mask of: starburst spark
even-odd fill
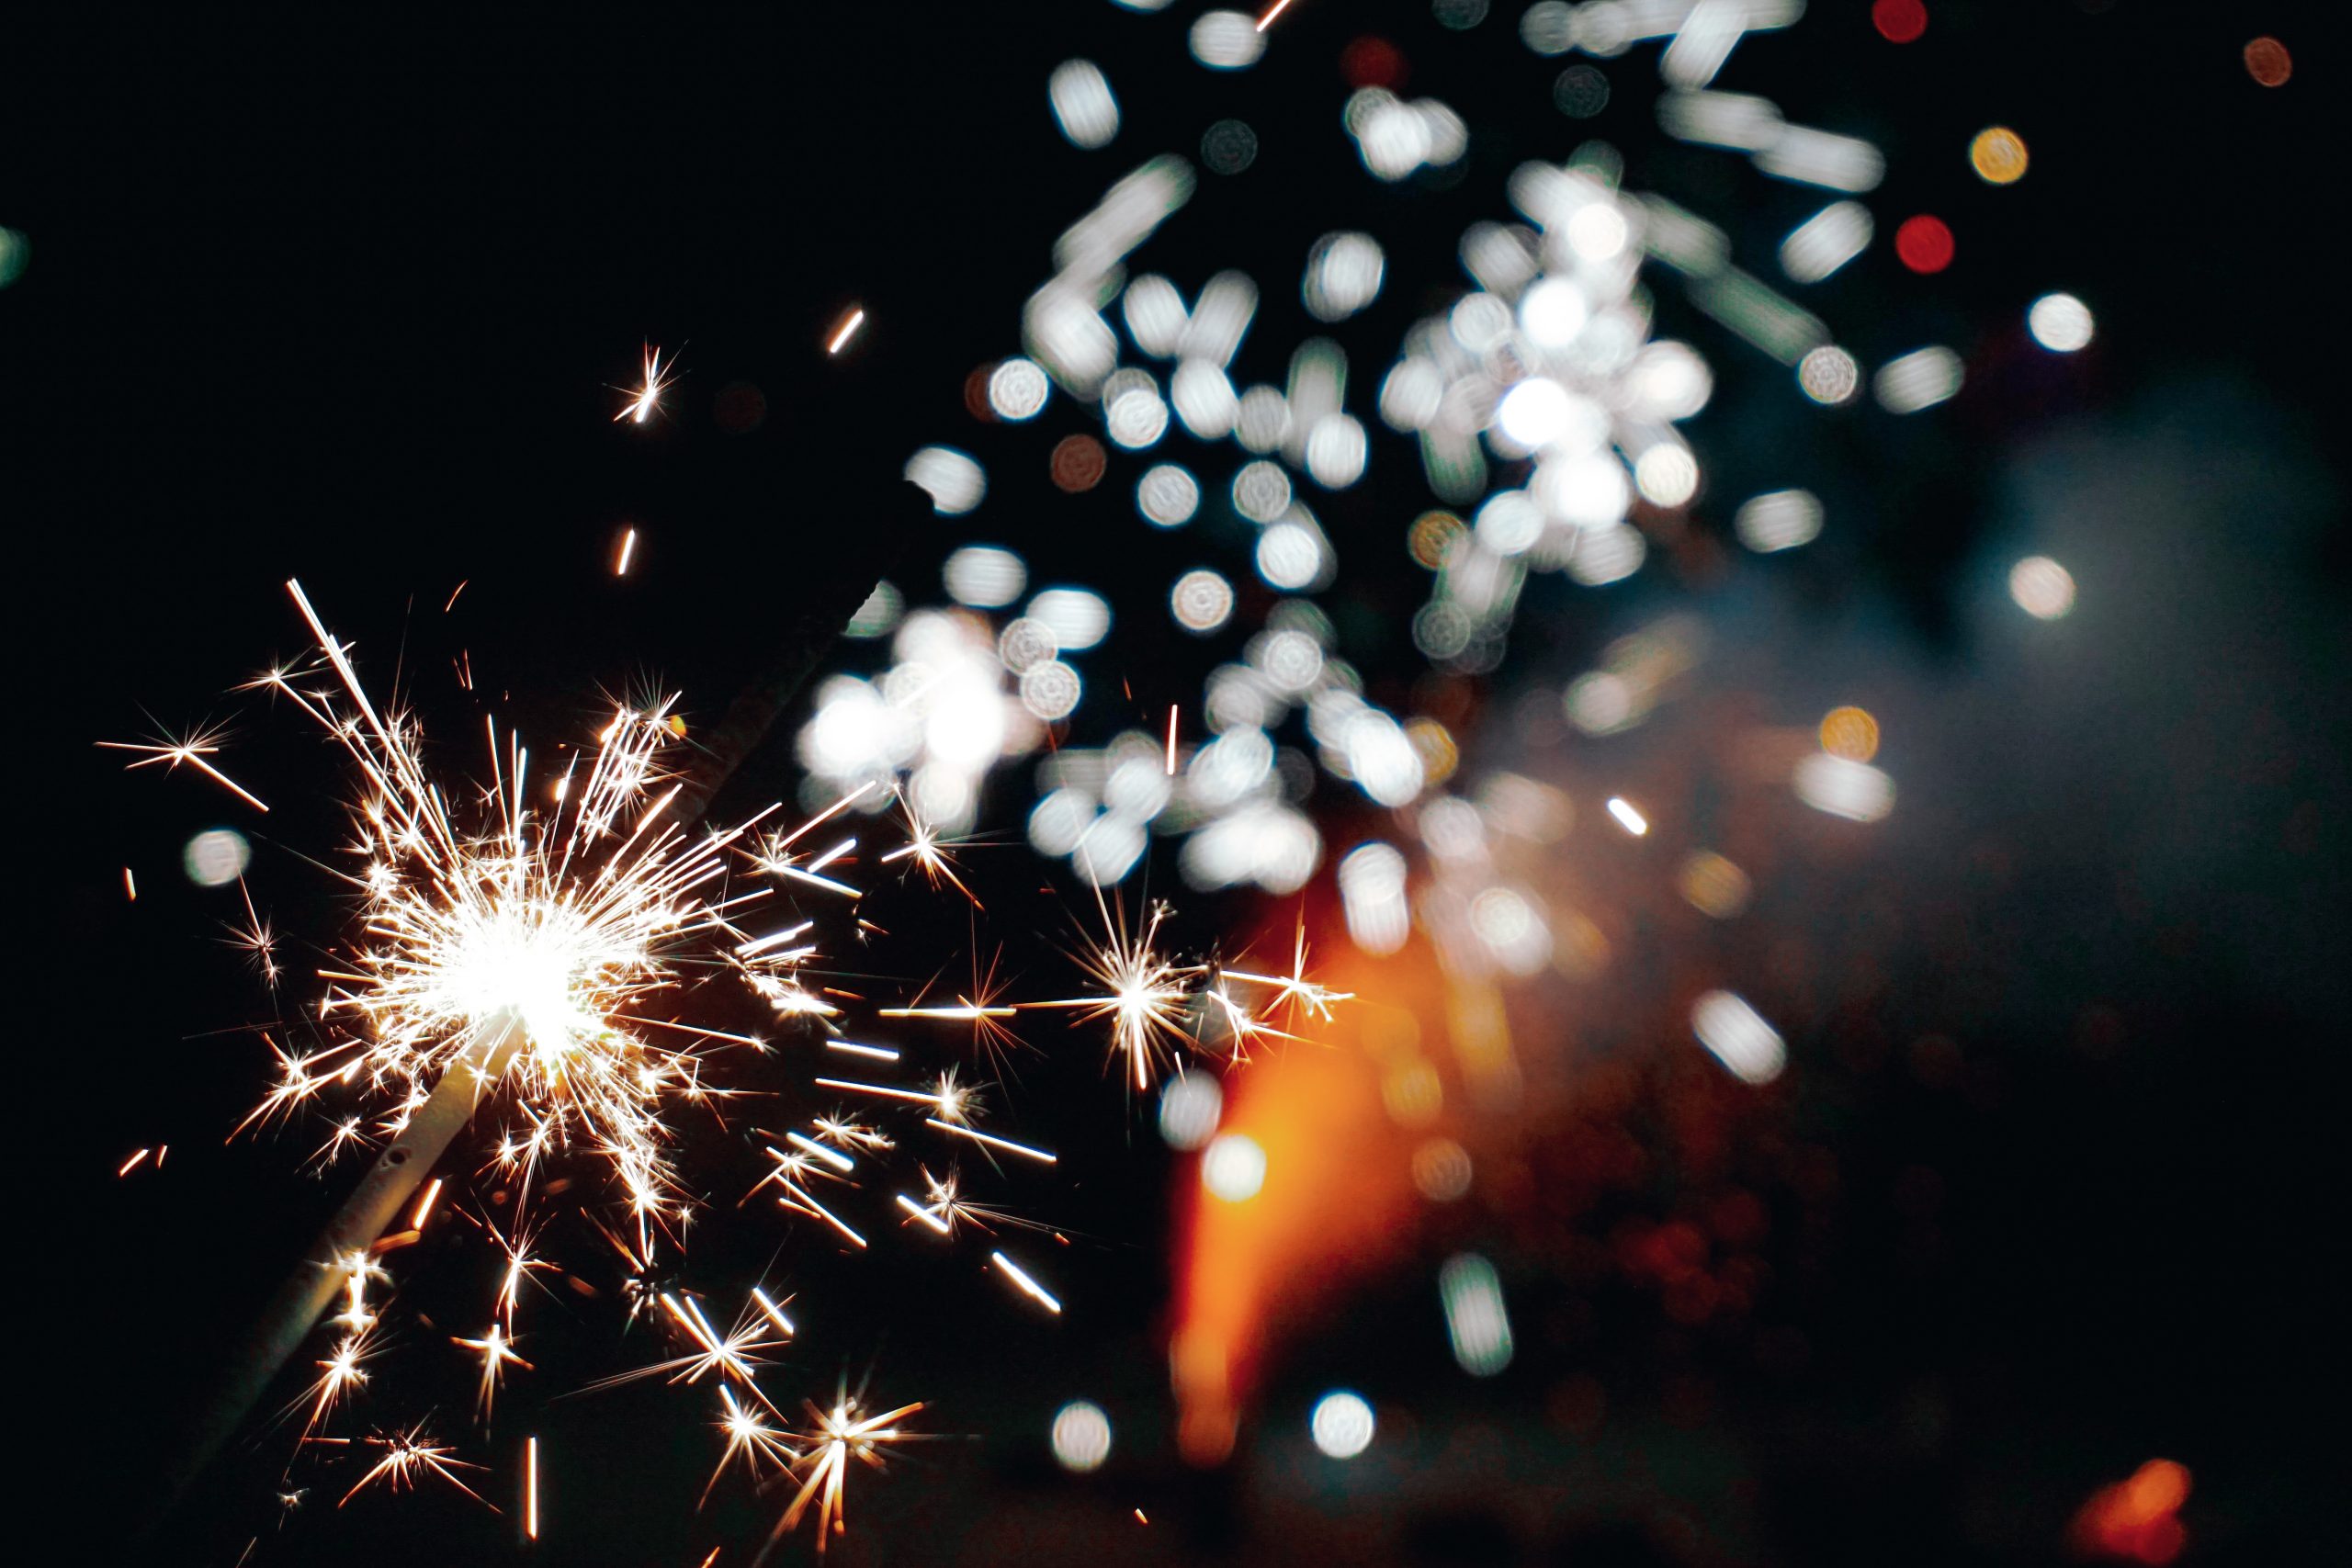
[[[896,1423],[924,1409],[923,1402],[912,1403],[872,1416],[861,1416],[856,1402],[843,1395],[829,1410],[807,1404],[812,1426],[801,1437],[805,1447],[797,1465],[802,1485],[771,1533],[761,1559],[787,1533],[794,1530],[813,1504],[818,1509],[818,1551],[821,1556],[831,1535],[845,1533],[844,1494],[848,1465],[853,1459],[879,1470],[884,1464],[884,1446],[907,1439],[912,1435],[899,1430]]]
[[[641,388],[631,394],[630,401],[615,416],[615,423],[625,421],[642,424],[657,406],[659,396],[675,381],[674,362],[667,374],[663,369],[660,349],[649,344],[644,348],[644,369]]]
[[[490,775],[475,818],[462,823],[448,804],[455,793],[428,777],[417,725],[378,709],[297,582],[288,584],[334,677],[279,669],[257,682],[288,697],[344,747],[365,785],[351,816],[367,906],[362,939],[321,973],[330,982],[320,1017],[356,1025],[322,1053],[280,1056],[282,1080],[254,1113],[259,1118],[309,1100],[332,1085],[357,1082],[390,1109],[382,1131],[395,1132],[450,1073],[481,1100],[509,1089],[530,1135],[502,1145],[502,1156],[529,1178],[541,1154],[578,1140],[610,1161],[638,1221],[641,1251],[650,1230],[682,1212],[666,1157],[669,1101],[702,1099],[699,1052],[755,1040],[682,1023],[651,1010],[674,987],[680,963],[711,961],[710,943],[731,947],[725,961],[752,981],[785,990],[809,947],[776,951],[743,938],[732,919],[764,892],[724,897],[730,852],[765,812],[735,828],[697,834],[664,815],[678,792],[662,768],[661,750],[676,739],[669,701],[616,711],[590,753],[570,764],[563,797],[545,811],[531,803],[529,754],[515,739],[490,729]],[[356,1120],[337,1130],[328,1155],[363,1135]]]
[[[1129,934],[1123,906],[1115,916],[1098,887],[1097,896],[1105,935],[1077,956],[1081,967],[1099,987],[1095,995],[1023,1005],[1080,1010],[1081,1021],[1112,1020],[1114,1058],[1121,1060],[1135,1091],[1148,1089],[1156,1067],[1190,1042],[1183,1022],[1193,999],[1191,983],[1201,972],[1197,967],[1180,965],[1161,954],[1155,945],[1159,929],[1170,911],[1165,904],[1153,904],[1139,932]]]
[[[413,1490],[423,1474],[436,1475],[495,1512],[499,1511],[459,1478],[457,1470],[481,1470],[486,1467],[453,1458],[455,1449],[429,1440],[424,1435],[424,1422],[420,1421],[404,1431],[390,1436],[362,1439],[366,1446],[382,1448],[384,1455],[339,1499],[338,1507],[346,1504],[364,1488],[380,1481],[389,1491]]]

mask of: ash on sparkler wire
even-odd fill
[[[672,814],[687,785],[668,759],[684,733],[673,699],[616,711],[589,748],[551,770],[489,720],[487,780],[465,792],[431,775],[420,721],[376,703],[299,582],[288,582],[318,656],[264,674],[245,687],[289,703],[339,746],[357,784],[347,882],[362,902],[356,935],[325,947],[314,1044],[296,1049],[268,1037],[279,1075],[238,1131],[316,1112],[329,1124],[321,1162],[440,1123],[497,1122],[478,1151],[512,1201],[503,1222],[469,1213],[502,1258],[481,1333],[439,1336],[481,1362],[475,1416],[487,1428],[503,1381],[535,1369],[517,1348],[524,1286],[571,1267],[542,1249],[559,1161],[583,1155],[607,1167],[618,1223],[587,1213],[625,1266],[630,1321],[646,1320],[678,1353],[595,1387],[651,1376],[715,1391],[727,1443],[704,1496],[734,1467],[797,1481],[769,1546],[816,1508],[820,1546],[841,1529],[849,1460],[875,1464],[920,1402],[870,1416],[845,1389],[795,1428],[761,1381],[765,1355],[796,1337],[796,1326],[764,1280],[745,1283],[732,1325],[719,1328],[701,1294],[669,1281],[698,1204],[677,1179],[673,1152],[699,1125],[726,1128],[729,1100],[753,1091],[728,1077],[726,1057],[771,1054],[769,1041],[684,1018],[687,979],[727,974],[842,1066],[812,1075],[814,1087],[880,1114],[915,1111],[922,1198],[891,1192],[893,1229],[918,1224],[939,1236],[1041,1225],[968,1191],[954,1156],[1052,1168],[1057,1154],[984,1126],[987,1090],[949,1068],[910,1081],[902,1050],[847,1032],[866,998],[817,981],[818,922],[784,907],[789,887],[852,910],[861,891],[837,875],[856,840],[819,832],[876,785],[861,785],[795,828],[774,827],[776,806],[728,827],[700,830]],[[483,1470],[422,1419],[348,1435],[334,1428],[379,1376],[393,1258],[436,1214],[462,1210],[441,1177],[424,1190],[401,1229],[304,1265],[325,1272],[341,1304],[306,1392],[283,1490],[299,1501],[298,1467],[346,1455],[358,1471],[337,1499],[436,1481],[482,1498],[460,1472]],[[1214,1015],[1236,1046],[1272,1029],[1233,998],[1228,979],[1271,992],[1272,1007],[1327,1009],[1336,998],[1305,977],[1303,947],[1290,977],[1225,974],[1169,957],[1158,947],[1163,908],[1134,936],[1098,896],[1105,934],[1080,961],[1099,992],[1040,1004],[1111,1021],[1113,1065],[1135,1091],[1216,1042],[1203,1026]],[[861,1252],[873,1245],[851,1206],[865,1188],[888,1189],[900,1130],[837,1111],[762,1135],[770,1168],[748,1188]],[[189,763],[257,810],[268,806],[216,763],[218,735],[141,746],[132,767]],[[908,844],[879,858],[911,860],[929,884],[970,897],[935,829],[910,811]],[[945,1018],[999,1032],[1018,1010],[983,995],[947,1006],[873,1009],[875,1019]],[[1051,1287],[994,1246],[987,1263],[1011,1289],[1050,1314],[1064,1310]],[[523,1445],[525,1529],[537,1534],[537,1446]],[[240,941],[277,969],[275,937],[257,917]],[[411,1180],[421,1180],[442,1145],[426,1134]]]

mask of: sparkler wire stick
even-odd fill
[[[463,1128],[525,1041],[521,1021],[510,1015],[446,1071],[431,1095],[382,1153],[313,1242],[302,1266],[288,1278],[265,1308],[250,1333],[226,1359],[227,1373],[216,1396],[204,1407],[180,1463],[165,1481],[165,1511],[235,1430],[345,1286],[346,1272],[338,1261],[367,1251],[390,1224]]]

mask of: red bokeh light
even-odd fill
[[[1340,62],[1343,79],[1353,88],[1378,86],[1394,90],[1401,86],[1408,72],[1401,51],[1383,38],[1368,35],[1356,39],[1343,49]]]
[[[1923,275],[1939,273],[1951,265],[1956,249],[1951,230],[1939,218],[1924,214],[1912,217],[1900,225],[1895,234],[1895,250],[1902,264],[1910,270]]]
[[[2191,1478],[2188,1469],[2167,1459],[2147,1461],[2128,1481],[2097,1490],[2075,1515],[2069,1530],[2069,1542],[2078,1556],[2140,1562],[2157,1568],[2175,1560],[2186,1543],[2186,1531],[2176,1516],[2190,1493]]]
[[[1912,42],[1923,35],[1928,24],[1928,12],[1922,0],[1874,0],[1871,9],[1871,20],[1877,31],[1889,41],[1899,44]]]

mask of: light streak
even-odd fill
[[[141,1147],[137,1150],[119,1166],[118,1171],[118,1179],[126,1177],[135,1168],[146,1159],[152,1151],[147,1147]]]
[[[138,896],[135,879],[131,868],[127,865],[122,868],[123,880],[128,901],[135,902]]]
[[[1257,21],[1254,31],[1261,33],[1287,8],[1292,0],[1276,0],[1275,4]]]
[[[1176,774],[1178,708],[1175,705],[1170,705],[1167,733],[1165,764],[1165,776],[1172,777]]]
[[[1001,1251],[991,1251],[991,1258],[1017,1287],[1046,1307],[1049,1312],[1058,1315],[1063,1310],[1060,1303]]]
[[[1050,1152],[935,1118],[927,1118],[925,1124],[937,1130],[1046,1164],[1057,1163],[1057,1156]]]
[[[1627,832],[1637,837],[1645,836],[1649,829],[1649,823],[1641,812],[1630,803],[1621,797],[1611,796],[1606,803],[1606,808]]]
[[[827,347],[827,355],[837,355],[861,328],[867,316],[862,307],[854,310],[836,331]]]
[[[899,1059],[901,1054],[895,1049],[859,1043],[840,1040],[828,1040],[826,1049],[857,1055],[878,1060],[895,1061]]]
[[[625,533],[615,567],[615,576],[625,577],[630,565],[639,532],[631,526]]]
[[[441,1191],[444,1184],[444,1179],[438,1177],[432,1179],[413,1212],[409,1228],[421,1231]]]
[[[527,1540],[537,1540],[539,1529],[538,1493],[538,1439],[535,1435],[527,1438],[526,1444],[526,1485],[525,1532]]]

